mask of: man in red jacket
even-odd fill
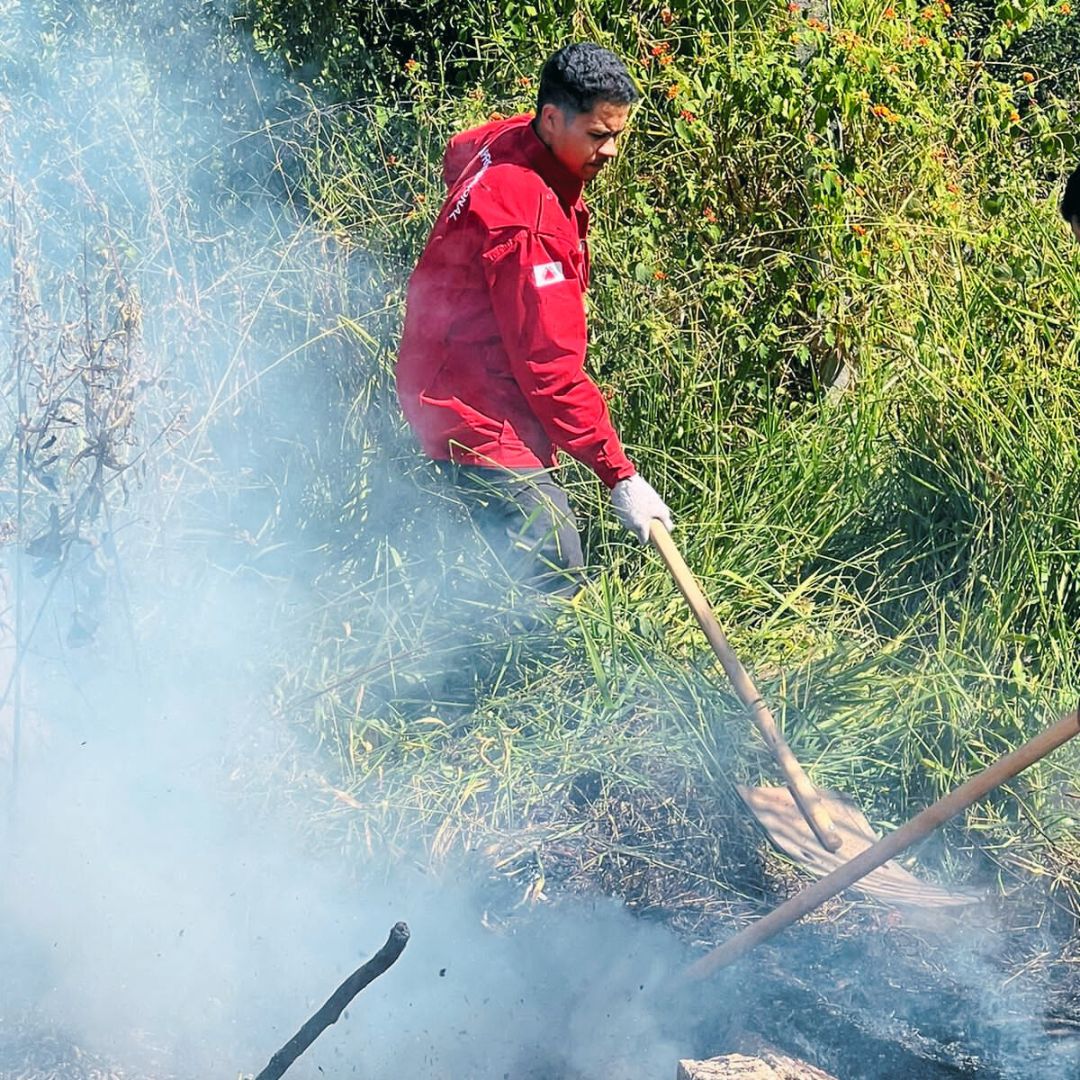
[[[584,296],[589,280],[588,215],[581,191],[612,159],[638,93],[622,61],[605,49],[588,43],[566,46],[548,59],[541,73],[536,114],[496,121],[453,137],[444,156],[444,176],[449,194],[409,284],[406,316],[397,369],[397,386],[402,408],[425,453],[446,466],[474,513],[511,553],[511,570],[552,591],[573,592],[581,584],[583,560],[580,540],[568,499],[553,477],[559,449],[588,465],[609,489],[618,519],[645,543],[653,517],[671,528],[670,510],[629,460],[610,421],[604,399],[584,369],[587,340]]]

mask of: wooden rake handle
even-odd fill
[[[732,963],[832,897],[837,895],[869,873],[895,857],[993,790],[1080,733],[1080,709],[1065,716],[1014,751],[1004,756],[901,826],[786,901],[767,915],[748,926],[687,968],[679,978],[680,983],[699,980]]]
[[[749,711],[753,721],[776,761],[803,816],[819,841],[828,850],[834,852],[839,849],[841,841],[830,815],[778,728],[773,716],[746,670],[732,650],[718,622],[700,588],[665,527],[659,520],[653,519],[650,528],[650,540],[667,566],[730,680],[740,700]]]

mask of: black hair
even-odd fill
[[[1080,219],[1080,166],[1072,172],[1067,182],[1060,209],[1062,217],[1069,222],[1075,219]]]
[[[639,99],[640,95],[624,63],[612,52],[596,44],[587,42],[567,45],[555,52],[545,63],[541,72],[537,103],[538,117],[545,104],[554,104],[565,114],[571,115],[589,112],[599,101],[619,105],[632,105]]]

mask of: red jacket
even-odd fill
[[[529,116],[517,116],[456,135],[443,157],[448,196],[409,284],[406,315],[397,368],[397,388],[402,407],[426,454],[436,459],[528,470],[555,465],[558,447],[591,467],[608,487],[635,473],[610,422],[602,394],[584,371],[587,338],[584,298],[589,276],[588,212],[581,198],[583,184],[550,153],[531,128]]]

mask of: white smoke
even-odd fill
[[[7,578],[19,591],[20,759],[14,769],[9,713],[3,780],[0,1019],[54,1026],[116,1066],[163,1076],[203,1077],[256,1071],[353,968],[378,948],[397,919],[409,922],[413,939],[401,959],[297,1065],[291,1075],[521,1076],[584,1073],[615,1063],[627,1079],[667,1074],[678,1054],[649,1016],[647,987],[674,946],[669,934],[637,925],[616,903],[552,914],[503,937],[484,926],[484,900],[466,881],[430,879],[408,858],[388,876],[312,851],[302,783],[297,808],[270,793],[306,760],[271,705],[274,682],[307,631],[283,614],[302,589],[312,539],[289,532],[289,513],[340,498],[357,463],[342,460],[338,476],[320,477],[326,439],[344,441],[339,363],[349,348],[335,309],[368,302],[366,264],[320,234],[278,185],[260,123],[288,95],[205,4],[129,4],[107,13],[74,1],[45,12],[32,4],[5,5],[2,145],[10,205],[0,276],[34,280],[39,372],[8,373],[41,398],[81,369],[63,350],[91,338],[125,350],[136,411],[97,516],[84,509],[78,448],[25,482],[20,511],[5,494],[5,514],[23,517],[23,534],[5,549]],[[130,340],[108,337],[123,304],[138,306]],[[3,344],[18,348],[22,307],[12,292]],[[383,504],[388,521],[408,508]]]

